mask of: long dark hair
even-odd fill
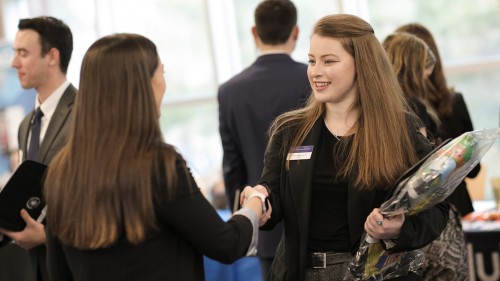
[[[174,182],[176,154],[173,148],[162,144],[162,136],[158,122],[158,114],[153,92],[151,80],[160,60],[155,45],[147,38],[134,34],[116,34],[99,39],[89,49],[83,59],[80,80],[80,85],[74,108],[74,121],[67,144],[50,164],[45,186],[45,191],[48,207],[47,217],[49,227],[64,244],[83,249],[92,249],[109,246],[123,237],[131,243],[138,243],[144,239],[148,230],[156,228],[152,188],[154,171],[165,176],[170,188]],[[163,165],[158,164],[157,158],[163,159]]]

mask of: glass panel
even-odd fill
[[[165,73],[169,94],[166,100],[189,99],[200,97],[214,96],[216,86],[210,44],[209,33],[203,0],[171,0],[167,1],[155,0],[144,0],[140,2],[129,0],[117,0],[99,1],[95,7],[93,1],[61,0],[49,0],[49,14],[60,17],[69,25],[74,34],[75,48],[69,74],[78,73],[83,55],[88,48],[98,37],[119,32],[138,33],[148,37],[156,44],[161,58],[165,65]],[[77,75],[70,75],[72,83],[78,79]],[[97,11],[98,18],[94,17]]]
[[[489,56],[500,54],[500,33],[499,2],[495,0],[472,1],[466,0],[443,0],[439,1],[429,0],[367,0],[371,23],[375,30],[378,38],[382,40],[398,26],[411,22],[418,22],[429,28],[435,37],[444,61],[455,60],[461,60],[465,58]]]
[[[199,185],[203,188],[210,188],[221,177],[222,150],[218,128],[218,106],[215,100],[213,102],[195,103],[182,106],[171,107],[167,105],[162,107],[162,115],[160,119],[160,124],[163,130],[165,141],[175,146],[187,161],[189,166]]]
[[[155,0],[141,1],[141,5],[137,5],[137,1],[129,0],[115,0],[113,7],[117,9],[114,12],[114,26],[119,27],[118,31],[129,32],[136,32],[146,35],[156,43],[165,66],[169,96],[165,99],[180,99],[214,95],[216,86],[210,44],[209,33],[203,0],[171,0],[167,1]]]

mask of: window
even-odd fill
[[[83,56],[90,45],[99,37],[118,32],[131,32],[143,34],[155,42],[165,66],[167,86],[160,122],[166,141],[176,146],[186,159],[201,187],[209,187],[220,179],[222,152],[218,131],[217,86],[252,63],[257,55],[251,32],[254,10],[260,0],[144,0],[140,2],[129,0],[96,0],[92,1],[60,0],[33,1],[29,0],[2,0],[4,34],[8,42],[12,42],[16,33],[18,19],[45,14],[60,18],[70,26],[74,35],[74,51],[68,74],[69,80],[78,86],[80,66]],[[495,78],[500,75],[500,31],[499,2],[495,0],[472,1],[465,0],[316,0],[312,1],[294,1],[298,11],[299,40],[292,56],[298,61],[307,62],[309,38],[314,23],[324,15],[342,12],[359,15],[369,21],[375,29],[377,37],[382,40],[398,26],[410,22],[420,22],[429,28],[435,37],[448,75],[448,83],[464,94],[475,128],[499,126],[500,95]],[[500,146],[497,142],[482,161],[488,168],[488,178],[500,176]],[[488,179],[486,183],[487,197],[492,197]]]

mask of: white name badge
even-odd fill
[[[313,151],[313,145],[310,145],[306,146],[302,146],[294,147],[291,151],[287,156],[287,160],[299,160],[310,159]]]

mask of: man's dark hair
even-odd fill
[[[297,21],[297,11],[295,6],[291,1],[283,0],[265,0],[260,3],[256,9],[254,15],[257,34],[263,43],[272,45],[276,45],[284,43],[288,40],[292,30],[296,25]]]
[[[18,26],[19,30],[26,30],[28,29],[36,31],[39,35],[41,47],[41,55],[44,56],[49,52],[51,48],[56,48],[60,54],[60,68],[62,72],[66,74],[73,50],[73,40],[70,28],[62,21],[53,17],[42,16],[42,17],[29,18],[20,20]]]

